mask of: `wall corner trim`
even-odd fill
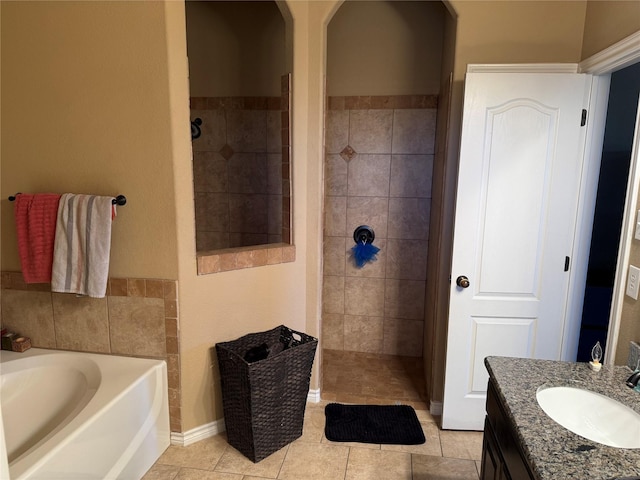
[[[321,399],[321,394],[320,389],[310,389],[307,398],[307,402],[314,403],[319,403]]]
[[[195,428],[183,433],[175,432],[171,432],[170,441],[171,445],[188,446],[199,441],[216,435],[225,431],[226,430],[224,420],[223,418]]]

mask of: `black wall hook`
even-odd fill
[[[372,228],[366,225],[362,225],[357,227],[354,231],[353,237],[355,244],[362,244],[360,243],[370,244],[375,240],[375,234]]]
[[[126,205],[127,201],[126,197],[123,195],[119,195],[114,199],[112,200],[112,204],[122,206]]]
[[[200,126],[201,126],[203,122],[202,122],[201,118],[195,118],[191,123],[191,136],[192,140],[195,139],[199,138],[201,135],[201,130]]]

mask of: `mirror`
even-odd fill
[[[198,253],[238,247],[291,242],[290,129],[290,98],[291,76],[286,72],[291,63],[288,56],[287,25],[275,1],[186,1],[187,47],[189,64],[190,102],[196,222],[196,244]]]

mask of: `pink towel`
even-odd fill
[[[60,198],[60,194],[17,194],[14,208],[19,254],[23,276],[26,283],[46,283],[51,282],[54,241],[58,206]]]
[[[75,194],[63,194],[58,211],[51,283],[53,292],[72,293],[98,298],[105,297],[109,268],[112,218],[115,214],[115,207],[112,203],[113,197]]]

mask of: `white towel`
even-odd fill
[[[54,247],[51,288],[53,292],[72,293],[98,298],[105,297],[108,278],[112,220],[115,215],[115,207],[112,203],[112,197],[74,194],[63,194],[59,203]]]

